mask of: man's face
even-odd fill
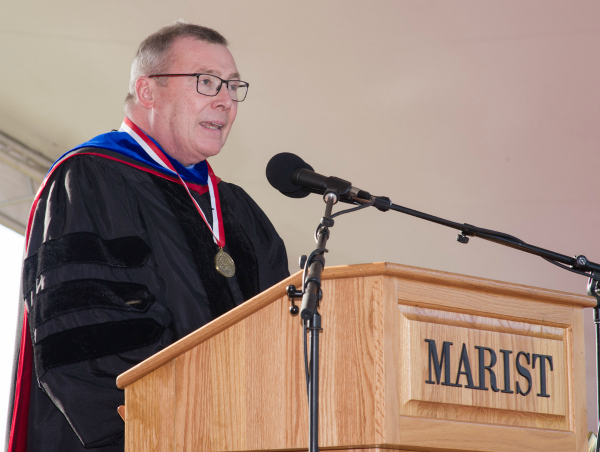
[[[226,86],[222,86],[218,94],[212,97],[199,94],[196,89],[197,78],[193,77],[170,77],[166,86],[155,85],[155,99],[153,111],[153,135],[169,154],[185,165],[195,164],[219,153],[225,143],[237,113],[237,103],[231,100]],[[239,75],[232,55],[225,46],[205,42],[192,38],[180,38],[170,48],[171,66],[168,72],[172,74],[191,73],[201,73],[212,74],[226,80],[238,79]]]

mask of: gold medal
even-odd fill
[[[235,272],[235,265],[233,259],[220,247],[218,252],[215,256],[214,260],[216,269],[219,273],[225,277],[229,278],[234,276]]]

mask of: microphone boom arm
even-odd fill
[[[595,325],[596,347],[596,367],[597,413],[600,417],[600,265],[590,261],[583,255],[578,255],[572,257],[526,243],[515,237],[507,234],[470,225],[465,223],[461,224],[401,206],[389,202],[389,209],[442,225],[451,228],[459,230],[461,233],[457,235],[457,241],[464,244],[468,243],[470,236],[476,237],[506,246],[541,257],[551,263],[569,271],[588,277],[587,290],[587,295],[595,297],[596,305],[593,309],[593,316]],[[595,452],[600,452],[600,442],[598,438],[600,434],[600,422],[599,420],[596,436]],[[388,201],[388,198],[379,198]],[[362,200],[356,202],[363,204]]]
[[[457,236],[457,241],[467,244],[469,236],[476,237],[516,249],[527,253],[536,255],[550,261],[555,264],[559,263],[570,267],[579,273],[591,277],[593,272],[597,272],[600,278],[600,265],[590,261],[584,256],[580,255],[572,257],[526,243],[515,237],[504,233],[482,228],[465,223],[462,224],[431,215],[395,204],[390,202],[389,209],[458,230],[462,233]]]

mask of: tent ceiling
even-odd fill
[[[42,153],[33,150],[22,143],[0,131],[0,195],[0,223],[22,234],[25,230],[28,211],[37,189],[53,160]]]

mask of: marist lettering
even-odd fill
[[[503,368],[503,389],[498,389],[496,374],[493,369],[498,360],[498,356],[492,348],[477,346],[473,347],[477,350],[479,385],[474,384],[470,361],[466,344],[462,344],[461,352],[456,377],[452,381],[451,368],[451,358],[450,347],[454,344],[444,340],[440,354],[434,339],[424,339],[428,344],[428,355],[429,369],[428,378],[424,383],[455,387],[464,387],[460,382],[461,378],[466,382],[465,388],[486,391],[490,389],[494,392],[513,394],[515,393],[511,388],[511,356],[514,352],[510,350],[499,350],[502,356]],[[516,394],[526,396],[530,393],[532,386],[532,376],[530,371],[526,366],[531,365],[531,369],[535,370],[538,362],[540,382],[540,391],[536,396],[549,398],[551,396],[547,392],[547,373],[546,362],[548,363],[549,371],[553,371],[553,357],[549,355],[532,354],[519,351],[514,358],[517,373],[526,380],[526,387],[522,387],[519,381],[515,382]],[[489,389],[486,385],[489,380]],[[442,369],[444,374],[442,379]]]

